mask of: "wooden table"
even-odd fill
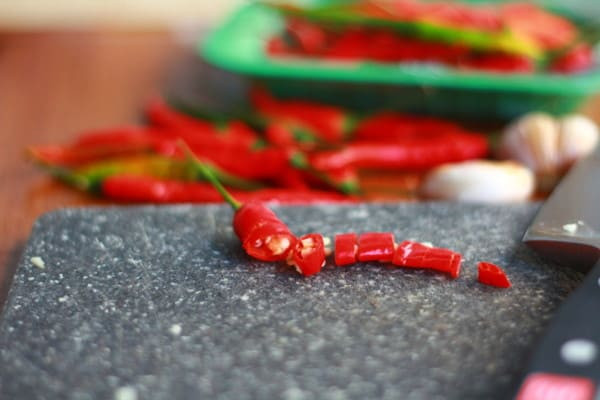
[[[66,142],[72,139],[82,130],[126,124],[139,120],[140,108],[146,99],[163,88],[171,68],[181,60],[183,50],[168,32],[49,32],[45,33],[0,33],[0,208],[2,215],[0,226],[0,300],[1,304],[33,222],[42,213],[62,207],[101,204],[101,200],[74,191],[50,179],[31,164],[24,155],[27,145]]]
[[[80,206],[106,203],[96,198],[79,193],[53,181],[27,161],[24,150],[28,145],[35,144],[68,142],[82,130],[107,127],[139,121],[141,105],[153,94],[164,89],[168,78],[174,69],[186,61],[192,51],[182,47],[168,32],[48,32],[18,34],[0,33],[0,206],[2,213],[0,227],[0,304],[2,303],[33,221],[42,213],[66,206]],[[600,98],[596,98],[582,110],[600,122]]]

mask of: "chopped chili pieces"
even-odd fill
[[[296,241],[290,258],[288,258],[288,263],[294,266],[299,273],[305,276],[309,276],[319,273],[321,269],[326,263],[326,254],[327,252],[324,238],[320,234],[312,233],[301,237]]]
[[[460,254],[447,249],[431,247],[418,242],[410,241],[404,241],[397,247],[393,257],[392,263],[398,266],[412,268],[421,268],[439,271],[447,274],[454,279],[459,276],[462,257]]]
[[[358,242],[358,238],[356,233],[346,233],[342,234],[335,235],[335,249],[334,253],[335,257],[335,264],[338,266],[343,266],[355,263],[357,260]]]
[[[478,262],[478,281],[484,284],[500,288],[507,288],[511,287],[511,283],[508,278],[504,271],[498,266],[494,264],[487,262]]]
[[[368,232],[360,235],[358,239],[358,244],[357,257],[359,261],[379,261],[383,262],[392,261],[394,254],[395,246],[393,233],[389,232]]]

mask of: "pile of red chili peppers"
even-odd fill
[[[285,19],[285,29],[267,42],[266,52],[275,57],[305,57],[339,61],[373,61],[381,63],[421,62],[436,63],[455,68],[510,73],[529,73],[537,71],[549,71],[557,73],[578,73],[589,69],[594,65],[593,38],[586,42],[585,31],[565,17],[529,2],[505,2],[481,5],[457,1],[386,0],[382,1],[358,1],[332,5],[299,6],[291,2],[266,3],[267,5],[281,13]]]
[[[440,164],[486,157],[489,143],[484,135],[468,131],[456,124],[445,120],[411,116],[393,112],[381,112],[369,115],[359,115],[339,107],[307,101],[278,99],[260,87],[251,92],[251,110],[241,115],[217,115],[204,113],[201,117],[179,111],[160,99],[153,99],[147,106],[145,112],[147,123],[143,125],[112,128],[83,133],[71,144],[30,147],[29,155],[50,173],[77,188],[118,201],[162,203],[192,202],[196,203],[221,202],[221,197],[199,172],[196,165],[184,157],[177,141],[183,140],[195,156],[206,162],[219,180],[240,200],[302,204],[318,202],[354,201],[365,197],[360,178],[365,171],[391,171],[421,176],[429,169]]]
[[[303,276],[311,276],[319,273],[326,264],[326,257],[332,253],[330,240],[318,233],[310,233],[297,238],[283,221],[271,210],[262,203],[253,201],[241,203],[223,187],[211,169],[201,161],[196,159],[192,152],[184,145],[184,149],[191,160],[224,200],[234,208],[233,228],[247,254],[256,259],[263,261],[285,261],[292,266]],[[439,248],[414,241],[406,241],[396,244],[393,233],[389,232],[367,232],[359,235],[351,232],[336,235],[334,245],[334,263],[340,267],[361,262],[380,262],[404,268],[414,268],[431,270],[447,274],[452,279],[458,278],[462,261],[462,255],[449,249]],[[512,286],[500,267],[487,262],[480,262],[478,266],[479,281],[487,285],[505,288]]]

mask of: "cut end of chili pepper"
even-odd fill
[[[297,240],[291,255],[288,259],[288,264],[293,265],[298,272],[305,276],[309,276],[317,274],[325,264],[326,252],[327,254],[326,243],[329,241],[328,238],[324,239],[320,234],[312,233],[303,236]]]
[[[394,235],[390,232],[368,232],[360,235],[358,239],[358,244],[357,257],[360,262],[368,261],[374,261],[387,262],[392,261],[395,251]]]
[[[334,252],[335,264],[338,266],[344,266],[356,263],[357,259],[356,257],[358,249],[358,236],[354,233],[346,233],[342,234],[335,235],[335,254]]]
[[[478,262],[478,281],[486,285],[501,288],[507,288],[511,287],[511,283],[508,278],[504,271],[498,266],[494,264],[487,262]]]
[[[234,229],[244,248],[248,255],[254,258],[264,261],[272,261],[285,260],[296,243],[296,238],[286,225],[275,215],[275,213],[261,203],[252,202],[243,204],[235,214],[233,223]]]

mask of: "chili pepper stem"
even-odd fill
[[[29,148],[28,153],[35,163],[52,175],[67,184],[84,191],[88,191],[93,187],[92,182],[88,178],[65,167],[50,164],[39,157],[35,150]]]
[[[187,144],[183,141],[179,139],[178,144],[183,151],[186,156],[197,166],[199,170],[206,180],[210,182],[228,204],[236,211],[242,207],[242,203],[237,200],[228,192],[215,175],[211,169],[203,162],[198,159],[193,153]]]

